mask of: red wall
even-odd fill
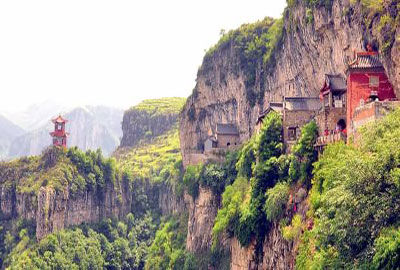
[[[360,104],[360,99],[368,100],[371,91],[378,91],[379,100],[384,100],[393,98],[397,98],[396,97],[394,90],[387,77],[383,70],[380,72],[376,71],[350,71],[348,79],[347,102],[347,124],[348,126],[351,122],[352,117],[355,110]],[[379,89],[371,89],[369,86],[369,76],[379,76]]]

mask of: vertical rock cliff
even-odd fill
[[[250,67],[243,59],[249,59],[249,47],[243,46],[243,38],[239,31],[247,31],[261,39],[271,34],[269,30],[274,25],[267,20],[262,22],[266,28],[245,25],[238,30],[229,33],[214,47],[207,53],[197,75],[196,86],[192,94],[188,99],[181,114],[180,135],[181,148],[184,164],[190,164],[191,155],[200,153],[209,129],[219,123],[235,123],[239,129],[241,142],[249,139],[253,133],[258,115],[273,101],[281,101],[283,96],[318,96],[326,74],[340,74],[345,77],[348,63],[353,59],[354,51],[365,50],[367,43],[371,44],[379,51],[388,76],[398,95],[400,94],[400,41],[397,37],[400,33],[400,21],[398,1],[384,1],[383,6],[376,10],[359,1],[335,0],[313,5],[310,1],[290,1],[291,5],[285,11],[276,42],[267,61],[252,59]],[[232,239],[230,247],[232,257],[230,269],[293,269],[296,255],[295,244],[287,241],[283,238],[278,224],[274,224],[264,239],[262,250],[262,258],[257,257],[255,249],[256,243],[252,243],[246,248],[241,247],[237,239]],[[215,198],[203,189],[198,198],[190,203],[187,245],[188,251],[199,252],[211,246],[211,238],[204,233],[211,233],[214,219],[219,206]]]
[[[238,45],[234,38],[228,39],[214,50],[206,55],[197,75],[197,84],[181,115],[180,137],[183,158],[187,160],[187,155],[200,150],[202,144],[207,136],[207,131],[218,122],[235,122],[239,128],[241,140],[247,140],[253,132],[258,115],[272,101],[280,101],[283,96],[317,96],[322,86],[325,74],[339,74],[346,75],[347,64],[353,57],[354,50],[364,50],[367,43],[371,43],[381,51],[385,49],[381,56],[389,77],[398,94],[400,94],[400,68],[398,64],[400,55],[400,40],[394,37],[399,36],[400,30],[398,23],[391,26],[393,30],[381,25],[379,14],[385,14],[394,21],[398,20],[399,11],[395,1],[386,1],[380,13],[370,11],[360,3],[350,4],[349,0],[328,1],[329,6],[308,6],[304,1],[297,1],[285,11],[281,30],[282,36],[273,52],[272,60],[265,64],[261,62],[254,63],[255,69],[251,74],[253,82],[249,88],[248,71],[241,61],[241,57],[245,53]],[[249,92],[258,98],[256,102],[249,100]]]

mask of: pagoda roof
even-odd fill
[[[376,52],[370,51],[372,52],[357,52],[355,55],[355,59],[349,63],[349,69],[359,69],[378,68],[383,68],[383,64],[382,64],[378,53]]]
[[[53,123],[65,123],[69,121],[65,119],[64,119],[60,114],[59,116],[53,119],[52,120]]]

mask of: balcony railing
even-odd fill
[[[345,133],[338,131],[340,132],[335,132],[331,134],[318,137],[317,139],[316,146],[323,146],[328,144],[337,142],[342,141],[346,142],[347,137]]]

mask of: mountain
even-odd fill
[[[119,139],[123,131],[117,126],[121,123],[123,111],[118,109],[111,108],[103,106],[89,106],[87,107],[78,107],[67,113],[63,116],[69,121],[67,125],[67,130],[70,134],[68,138],[68,147],[77,146],[83,150],[94,149],[101,148],[105,155],[111,154],[119,144]],[[45,148],[51,144],[51,139],[49,133],[54,128],[50,120],[53,117],[47,117],[47,123],[40,128],[36,129],[14,139],[10,147],[9,154],[10,157],[16,157],[28,155],[39,155]]]
[[[142,102],[126,111],[124,115],[122,124],[123,136],[121,140],[121,147],[132,147],[139,143],[142,140],[148,140],[162,134],[171,129],[176,124],[180,112],[187,98],[173,97],[169,97],[167,98],[153,99],[143,100]]]
[[[68,111],[72,110],[73,108],[72,106],[68,106],[59,102],[51,100],[47,100],[42,102],[34,104],[30,106],[25,110],[13,113],[6,114],[7,118],[23,128],[28,131],[33,131],[38,129],[42,127],[47,124],[49,119],[56,114],[63,114]]]
[[[21,128],[6,118],[4,116],[0,115],[0,159],[4,158],[7,156],[8,150],[13,140],[17,137],[23,134],[25,131]]]

